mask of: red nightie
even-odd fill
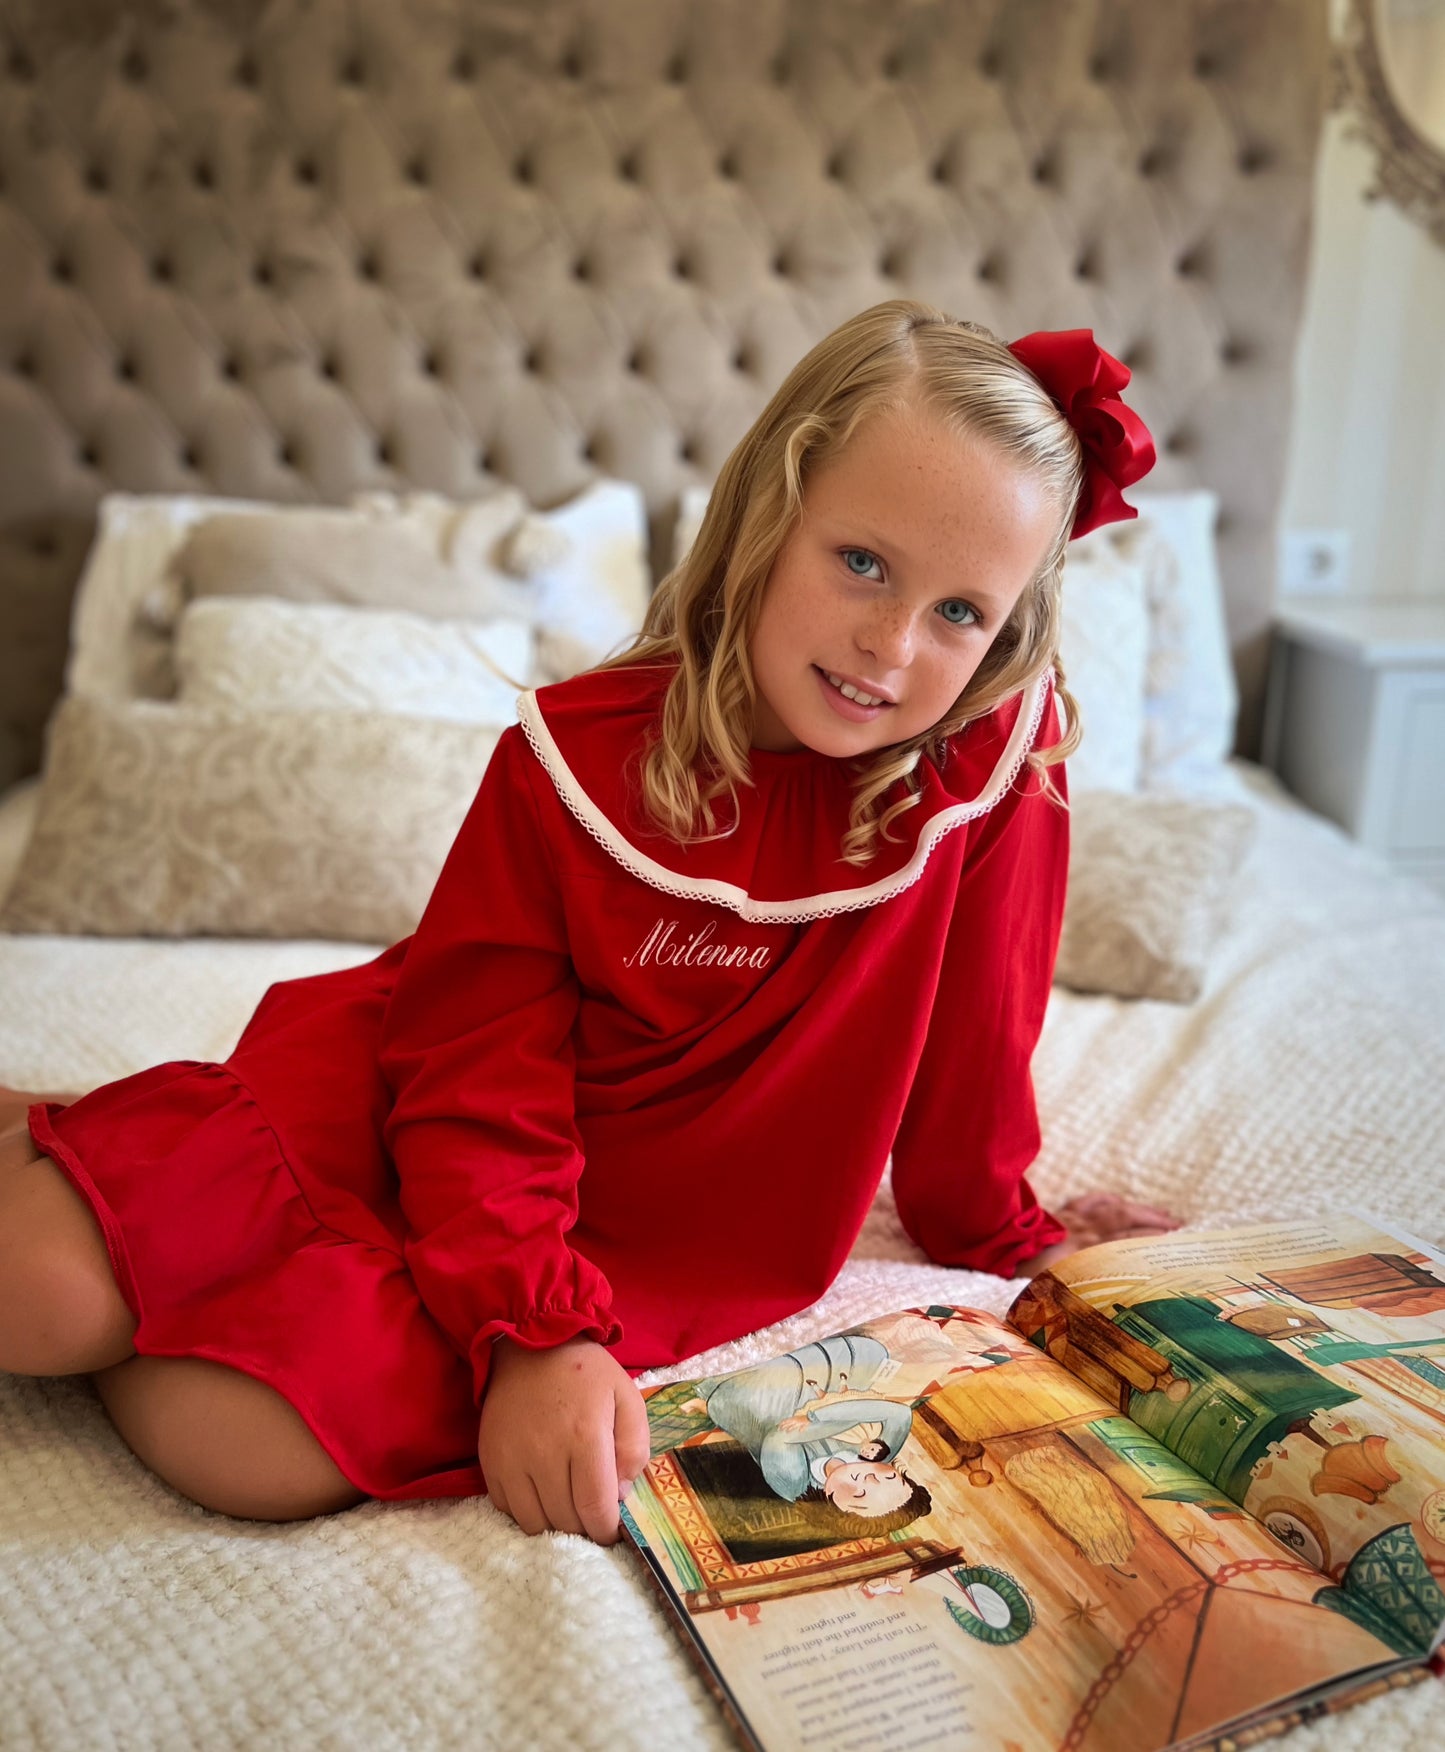
[[[640,665],[581,676],[525,695],[495,751],[416,932],[362,966],[272,985],[226,1062],[169,1062],[101,1087],[69,1106],[36,1104],[30,1128],[96,1211],[142,1354],[207,1356],[266,1381],[295,1405],[348,1480],[382,1500],[470,1495],[486,1489],[474,1448],[492,1337],[541,1348],[581,1333],[605,1344],[631,1373],[673,1362],[802,1310],[826,1291],[848,1256],[890,1156],[904,1228],[935,1261],[1008,1275],[1065,1232],[1036,1202],[1023,1175],[1041,1142],[1029,1064],[1044,1017],[1065,897],[1068,821],[1022,758],[1060,735],[1050,676],[953,737],[942,768],[920,761],[921,805],[895,819],[881,853],[863,870],[838,859],[852,791],[844,762],[813,752],[751,752],[753,777],[729,837],[683,849],[642,814],[636,766],[672,668]],[[715,804],[720,829],[734,820],[726,795]]]

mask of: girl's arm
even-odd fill
[[[1069,845],[1067,813],[1042,792],[1039,777],[1026,765],[995,809],[963,830],[972,836],[960,878],[926,1041],[893,1148],[893,1187],[900,1219],[907,1233],[937,1262],[1013,1277],[1030,1258],[1066,1237],[1066,1228],[1039,1205],[1024,1176],[1041,1143],[1030,1064],[1046,1010],[1063,916]],[[1051,692],[1035,747],[1042,749],[1060,739],[1058,708]],[[1048,769],[1054,786],[1067,797],[1063,765]]]
[[[481,1406],[494,1336],[507,1335],[523,1348],[552,1347],[579,1335],[610,1345],[621,1336],[603,1273],[568,1244],[583,1159],[574,1116],[574,1064],[571,1030],[579,1002],[555,868],[543,835],[528,772],[531,755],[514,725],[502,735],[408,950],[382,1024],[380,1064],[394,1097],[382,1134],[399,1176],[400,1201],[410,1229],[403,1253],[426,1306],[471,1363],[476,1401]]]

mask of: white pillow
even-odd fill
[[[517,689],[497,673],[498,668],[524,687],[535,660],[535,631],[528,621],[501,618],[489,621],[445,620],[400,611],[255,597],[203,597],[185,607],[177,629],[175,651],[180,703],[188,707],[221,712],[379,711],[424,718],[503,726],[515,721]]]
[[[1151,636],[1147,578],[1158,560],[1149,550],[1162,540],[1152,528],[1140,530],[1131,524],[1127,533],[1086,549],[1076,542],[1068,553],[1063,576],[1060,654],[1067,687],[1078,703],[1083,726],[1083,742],[1066,763],[1070,792],[1100,789],[1134,793],[1139,787],[1145,730],[1145,682]]]
[[[1145,730],[1140,785],[1142,790],[1204,795],[1229,793],[1232,785],[1227,767],[1233,744],[1239,700],[1231,657],[1214,534],[1220,500],[1213,490],[1196,489],[1177,493],[1141,492],[1129,496],[1140,512],[1138,524],[1151,523],[1166,543],[1173,562],[1153,569],[1150,588],[1151,635],[1145,711]],[[1072,546],[1081,549],[1121,524],[1090,532]]]
[[[564,679],[622,649],[641,628],[651,593],[648,516],[644,494],[633,482],[600,478],[569,501],[547,510],[525,510],[500,551],[507,572],[527,580],[529,612],[539,632],[532,686]],[[448,528],[446,506],[456,504],[433,495],[396,496],[372,493],[355,496],[353,505],[412,517],[432,528]],[[470,521],[463,516],[445,537],[448,560],[464,569],[472,565]]]
[[[217,497],[130,494],[117,492],[105,495],[99,504],[97,532],[78,582],[72,608],[66,689],[69,693],[116,700],[169,697],[174,691],[172,652],[174,605],[168,581],[169,565],[195,524],[215,512],[270,514],[279,509],[275,505]]]

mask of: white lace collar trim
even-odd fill
[[[910,859],[901,869],[868,885],[781,900],[756,900],[738,885],[712,878],[693,878],[682,875],[641,852],[626,839],[583,790],[558,747],[536,702],[536,689],[521,693],[517,700],[518,719],[525,736],[570,812],[619,864],[648,885],[666,894],[720,904],[746,921],[800,923],[863,909],[902,892],[919,880],[936,845],[955,828],[992,810],[1013,782],[1037,736],[1050,691],[1053,671],[1047,670],[1024,690],[1012,732],[985,787],[972,801],[939,811],[924,825]]]

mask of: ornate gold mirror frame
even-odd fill
[[[1437,42],[1445,55],[1445,0],[1351,0],[1334,60],[1335,82],[1333,107],[1347,107],[1353,112],[1347,136],[1368,142],[1376,151],[1376,179],[1368,198],[1384,195],[1425,228],[1436,242],[1445,248],[1445,117],[1439,122],[1439,138],[1432,138],[1408,115],[1392,80],[1399,60],[1392,60],[1388,36],[1392,10],[1397,7],[1410,24],[1431,24],[1438,8]],[[1444,68],[1437,77],[1445,85]]]

